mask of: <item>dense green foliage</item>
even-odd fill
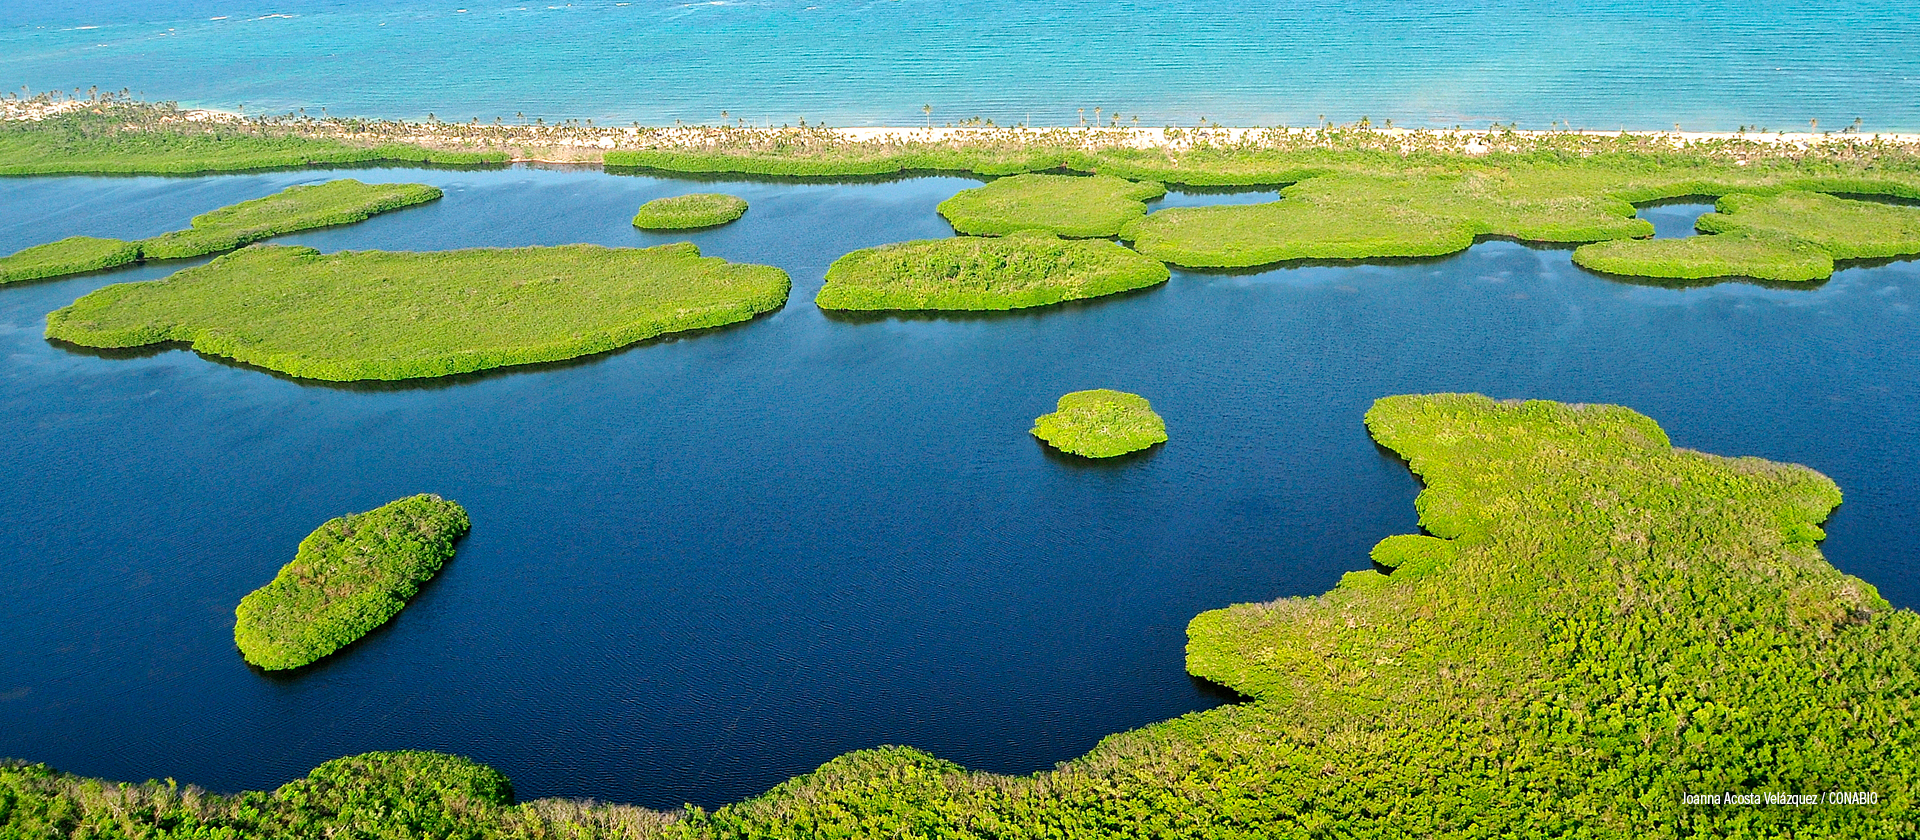
[[[617,349],[655,336],[740,322],[783,305],[791,283],[783,270],[701,257],[695,245],[684,243],[641,249],[613,249],[590,245],[427,252],[342,252],[324,255],[311,248],[255,245],[157,281],[112,285],[48,315],[47,337],[109,349],[181,341],[200,351],[300,377],[336,381],[433,377],[519,364],[561,360]]]
[[[595,806],[469,805],[441,828],[443,836],[691,838],[1259,838],[1883,838],[1920,836],[1919,614],[1890,607],[1868,584],[1837,571],[1819,555],[1820,522],[1841,499],[1832,482],[1802,467],[1674,449],[1654,421],[1622,408],[1439,395],[1384,398],[1365,417],[1376,440],[1406,458],[1425,486],[1416,503],[1426,534],[1385,538],[1373,558],[1393,572],[1354,571],[1326,594],[1202,613],[1189,626],[1188,669],[1252,698],[1106,738],[1089,755],[1027,778],[976,774],[907,748],[850,753],[745,803],[673,816]],[[210,837],[216,824],[246,836],[428,836],[397,829],[381,834],[350,821],[394,801],[372,793],[329,835],[324,816],[257,793],[200,805],[200,813],[248,816],[226,823],[30,767],[0,770],[0,825],[28,836]],[[1686,805],[1683,794],[1824,794],[1830,791],[1876,791],[1876,805]],[[425,795],[407,814],[454,815],[446,796]],[[396,787],[350,776],[341,784],[394,792]]]
[[[340,179],[313,185],[296,185],[269,196],[224,207],[192,218],[189,229],[167,233],[140,242],[143,259],[177,259],[230,250],[276,235],[362,221],[375,214],[436,200],[444,194],[438,188],[420,184],[368,184],[352,179]]]
[[[224,207],[192,218],[190,228],[135,242],[85,237],[74,237],[26,249],[0,260],[0,283],[49,278],[125,265],[139,260],[188,258],[237,248],[276,235],[361,221],[375,214],[436,200],[443,194],[438,188],[417,184],[366,184],[349,178],[313,185],[293,186],[273,195]]]
[[[1169,280],[1168,268],[1110,241],[1067,241],[1041,231],[1021,231],[1005,237],[962,237],[904,242],[856,251],[839,258],[830,267],[815,302],[823,309],[854,310],[1001,310],[1048,305],[1153,286]]]
[[[1105,175],[1077,176],[1026,174],[999,178],[980,187],[962,191],[938,205],[938,211],[960,234],[1000,236],[1022,230],[1040,230],[1067,237],[1112,237],[1126,225],[1146,214],[1145,201],[1165,195],[1165,186],[1150,182],[1136,182]]]
[[[749,209],[746,201],[734,196],[715,193],[698,193],[657,199],[648,202],[640,207],[632,222],[635,227],[648,230],[681,230],[705,228],[729,223],[741,217]]]
[[[1617,275],[1679,280],[1699,280],[1741,277],[1778,282],[1801,282],[1828,278],[1835,268],[1831,254],[1809,242],[1740,233],[1667,239],[1609,241],[1584,245],[1574,250],[1572,258],[1577,265],[1596,271]]]
[[[1139,395],[1107,389],[1096,389],[1068,393],[1058,399],[1055,412],[1043,415],[1035,419],[1031,434],[1061,451],[1089,458],[1108,458],[1142,450],[1168,440],[1165,422],[1151,407],[1149,401]]]
[[[537,827],[537,803],[513,807],[513,791],[507,778],[491,768],[460,757],[412,751],[367,754],[330,761],[273,792],[252,792],[226,797],[175,783],[115,784],[68,776],[41,765],[0,765],[0,838],[191,838],[195,840],[227,840],[231,838],[404,838],[470,840],[500,836],[500,814],[512,814]]]
[[[141,257],[140,244],[113,239],[76,236],[43,245],[30,247],[0,259],[0,284],[56,277],[111,268],[135,262]]]
[[[1794,190],[1767,195],[1733,193],[1717,200],[1716,212],[1703,215],[1696,223],[1697,229],[1710,235],[1682,239],[1601,243],[1576,248],[1573,261],[1585,267],[1615,274],[1686,280],[1725,277],[1742,277],[1787,282],[1824,279],[1832,274],[1835,260],[1902,257],[1920,254],[1920,208],[1844,199],[1820,193]]]
[[[397,163],[473,164],[506,162],[506,154],[495,152],[444,152],[401,143],[359,145],[337,139],[306,137],[287,131],[270,131],[260,126],[178,121],[156,124],[150,108],[119,105],[99,105],[37,120],[0,121],[0,175],[99,174],[147,174],[180,175],[322,165],[363,165]]]
[[[1614,197],[1569,195],[1565,184],[1532,169],[1470,173],[1428,173],[1412,175],[1340,173],[1314,178],[1286,188],[1281,201],[1252,205],[1170,208],[1130,224],[1120,235],[1148,256],[1186,267],[1243,268],[1304,259],[1353,259],[1437,256],[1465,249],[1479,236],[1495,235],[1542,242],[1580,242],[1651,235],[1651,223],[1635,218],[1633,205]]]
[[[1715,213],[1703,215],[1695,224],[1701,232],[1716,234],[1736,234],[1813,243],[1837,260],[1886,258],[1920,255],[1920,208],[1838,198],[1816,192],[1788,191],[1770,195],[1732,194],[1717,200]]]
[[[786,177],[841,177],[941,171],[1000,176],[1065,169],[1139,181],[1206,186],[1286,186],[1284,200],[1266,205],[1170,208],[1128,223],[1119,235],[1145,254],[1181,267],[1248,268],[1304,259],[1367,259],[1439,256],[1464,249],[1479,237],[1504,237],[1533,242],[1575,244],[1649,236],[1652,226],[1634,216],[1631,204],[1681,197],[1796,191],[1920,198],[1920,151],[1864,139],[1812,149],[1740,139],[1704,142],[1678,148],[1670,138],[1558,134],[1525,136],[1495,131],[1484,135],[1270,130],[1223,141],[1205,131],[1177,132],[1174,145],[1140,149],[1125,132],[971,133],[950,141],[847,141],[826,130],[769,133],[714,131],[705,144],[606,153],[608,167]],[[991,224],[1010,225],[992,212],[954,222],[960,232],[995,232]],[[1676,252],[1641,260],[1653,263],[1690,254]]]
[[[247,661],[266,670],[285,670],[310,664],[353,642],[393,618],[455,552],[455,543],[469,531],[469,518],[461,505],[424,493],[398,500],[371,511],[339,517],[324,523],[301,542],[294,559],[285,565],[271,582],[244,597],[236,609],[235,641]]]

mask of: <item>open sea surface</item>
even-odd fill
[[[414,384],[341,386],[296,381],[179,351],[102,355],[53,346],[41,337],[46,313],[108,283],[159,277],[197,260],[0,289],[0,594],[0,753],[116,780],[172,777],[222,791],[274,787],[331,758],[374,749],[425,748],[467,754],[509,773],[523,797],[569,795],[663,807],[736,801],[850,749],[906,743],[979,769],[1025,774],[1086,752],[1102,736],[1226,701],[1183,673],[1184,626],[1196,613],[1231,603],[1325,592],[1383,536],[1416,531],[1414,478],[1366,435],[1360,418],[1377,396],[1433,390],[1627,404],[1659,420],[1679,446],[1807,464],[1839,481],[1847,500],[1829,524],[1828,558],[1906,608],[1920,603],[1914,544],[1920,532],[1920,262],[1848,267],[1824,284],[1783,290],[1736,283],[1689,289],[1627,284],[1576,269],[1565,251],[1489,241],[1450,258],[1408,264],[1296,267],[1249,274],[1178,273],[1163,287],[1083,304],[988,316],[833,318],[811,305],[828,263],[854,248],[951,233],[933,206],[973,181],[939,177],[866,184],[699,183],[526,167],[491,171],[375,170],[168,178],[0,179],[0,254],[72,234],[142,238],[222,205],[337,176],[437,183],[446,198],[355,225],[280,238],[327,250],[670,242],[627,224],[635,206],[655,197],[717,188],[752,202],[741,222],[690,236],[709,255],[782,266],[796,283],[788,306],[754,322],[571,362]],[[438,492],[469,507],[475,526],[454,560],[394,622],[316,667],[283,677],[249,670],[232,644],[233,605],[292,557],[298,541],[324,520],[417,492]],[[1172,441],[1141,456],[1097,464],[1052,454],[1026,432],[1062,392],[1100,386],[1140,392],[1166,417]],[[1647,209],[1664,235],[1685,235],[1704,205]],[[1157,206],[1268,199],[1272,196],[1174,193]]]
[[[1516,122],[1525,128],[1732,130],[1741,127],[1840,130],[1859,120],[1862,131],[1920,130],[1920,13],[1909,3],[1868,0],[1761,2],[1642,0],[1116,0],[527,0],[94,0],[82,3],[0,0],[0,89],[122,88],[194,106],[357,116],[492,120],[590,118],[606,123],[720,122],[722,113],[757,124],[908,125],[965,118],[1062,126],[1118,114],[1126,124],[1308,125],[1359,120],[1436,127]]]

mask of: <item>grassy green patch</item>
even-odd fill
[[[1374,439],[1406,458],[1425,486],[1416,502],[1426,534],[1387,537],[1374,557],[1394,572],[1354,571],[1326,594],[1204,612],[1189,625],[1188,669],[1252,698],[1106,738],[1085,757],[1021,778],[974,773],[909,748],[851,752],[745,803],[670,816],[589,804],[501,805],[482,795],[451,808],[443,771],[422,766],[417,787],[378,779],[378,764],[339,767],[351,811],[301,805],[265,793],[203,798],[190,808],[164,786],[109,787],[30,766],[0,769],[0,822],[27,836],[261,836],[357,836],[353,820],[382,808],[438,820],[431,836],[522,838],[965,838],[1029,840],[1082,837],[1277,838],[1698,837],[1871,839],[1920,836],[1920,667],[1920,614],[1893,608],[1865,582],[1837,571],[1819,554],[1820,523],[1841,499],[1833,482],[1803,467],[1675,449],[1654,421],[1623,408],[1438,395],[1383,398],[1365,416]],[[1814,793],[1875,790],[1877,805],[1765,807],[1684,805],[1686,793]]]
[[[1634,218],[1634,207],[1620,199],[1566,194],[1565,187],[1528,170],[1408,175],[1341,173],[1310,179],[1283,190],[1283,200],[1264,204],[1166,209],[1131,223],[1120,234],[1144,254],[1176,265],[1198,268],[1245,268],[1303,259],[1365,259],[1439,256],[1468,248],[1479,235],[1496,235],[1541,242],[1586,242],[1652,234],[1650,223]]]
[[[506,162],[504,152],[444,152],[401,143],[355,144],[343,140],[300,136],[292,130],[255,124],[192,122],[171,118],[149,105],[97,105],[34,121],[0,121],[0,175],[103,174],[182,175],[324,165],[364,165],[394,163],[473,164]]]
[[[167,233],[140,242],[143,259],[179,259],[230,250],[273,236],[311,229],[358,222],[380,213],[437,200],[444,193],[438,188],[420,184],[368,184],[352,179],[340,179],[313,185],[296,185],[269,196],[224,207],[192,218],[189,229]]]
[[[1040,231],[1023,231],[1004,237],[967,237],[912,241],[856,251],[840,258],[831,265],[815,302],[823,309],[857,310],[1002,310],[1053,304],[1153,286],[1168,280],[1168,268],[1110,241],[1068,241]]]
[[[1702,215],[1695,227],[1707,235],[1669,240],[1607,242],[1581,246],[1572,257],[1581,266],[1614,274],[1684,280],[1736,277],[1785,282],[1817,280],[1831,276],[1835,260],[1902,257],[1920,254],[1920,208],[1844,199],[1820,193],[1795,190],[1769,194],[1730,194],[1717,200],[1716,212]]]
[[[1790,239],[1741,234],[1726,234],[1668,239],[1611,241],[1584,245],[1573,251],[1572,260],[1587,269],[1618,275],[1681,280],[1748,278],[1780,282],[1797,282],[1827,279],[1835,269],[1832,256],[1817,245]]]
[[[111,268],[135,262],[141,257],[140,244],[114,239],[75,236],[43,245],[27,248],[0,259],[0,284],[56,277]]]
[[[682,243],[642,249],[614,249],[588,245],[433,252],[343,252],[324,255],[310,248],[256,245],[161,280],[105,287],[48,316],[47,337],[92,347],[111,348],[184,341],[197,350],[300,377],[336,381],[433,377],[512,365],[573,358],[623,347],[654,336],[739,322],[783,305],[791,284],[783,270],[701,257],[695,245]]]
[[[1090,458],[1107,458],[1145,449],[1168,440],[1165,423],[1151,408],[1149,401],[1139,395],[1107,389],[1096,389],[1068,393],[1058,399],[1055,412],[1037,417],[1030,433],[1063,452]]]
[[[374,510],[330,519],[301,542],[295,558],[281,569],[273,581],[243,598],[236,610],[235,641],[247,661],[266,670],[285,670],[310,664],[355,641],[394,617],[455,552],[455,543],[470,529],[467,513],[459,504],[424,494],[395,501]]]
[[[373,215],[438,199],[443,191],[421,184],[366,184],[349,178],[313,185],[293,186],[273,195],[235,204],[194,217],[189,228],[134,242],[86,237],[74,237],[26,249],[0,260],[0,283],[48,278],[115,267],[146,259],[177,259],[230,250],[276,235],[361,221]]]
[[[1106,175],[1080,176],[1028,174],[999,178],[983,186],[963,191],[939,204],[938,211],[961,234],[999,236],[1022,230],[1040,230],[1067,237],[1110,237],[1146,213],[1145,201],[1165,195],[1166,189],[1158,183],[1131,181]]]
[[[1792,240],[1813,243],[1837,260],[1900,257],[1920,254],[1920,208],[1837,198],[1831,195],[1802,191],[1789,191],[1771,195],[1732,194],[1722,197],[1716,204],[1716,212],[1702,216],[1695,225],[1701,232],[1717,234],[1742,234],[1779,241]]]
[[[728,223],[740,218],[748,209],[747,201],[734,196],[715,193],[698,193],[657,199],[641,206],[632,223],[639,228],[649,230],[681,230],[711,227]]]

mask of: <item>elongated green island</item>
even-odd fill
[[[1040,306],[1103,296],[1165,283],[1171,275],[1165,266],[1109,241],[1068,241],[1040,231],[1020,231],[1005,237],[962,237],[904,242],[852,252],[833,262],[815,302],[822,309],[884,311],[944,310],[1003,310]]]
[[[301,542],[296,555],[271,582],[243,598],[236,609],[235,640],[246,661],[264,670],[286,670],[310,664],[352,643],[397,615],[425,582],[432,578],[455,553],[455,543],[469,531],[469,517],[462,506],[434,495],[423,494],[397,500],[372,511],[344,516],[327,521]]]
[[[1831,276],[1836,260],[1887,258],[1920,255],[1920,208],[1846,199],[1814,192],[1788,191],[1773,195],[1731,194],[1716,201],[1716,212],[1703,215],[1695,225],[1705,235],[1676,239],[1593,243],[1576,249],[1572,260],[1583,267],[1614,274],[1666,279],[1693,280],[1742,277],[1783,282],[1820,280]]]
[[[1058,398],[1056,411],[1036,418],[1031,434],[1060,451],[1088,458],[1108,458],[1146,449],[1169,440],[1164,420],[1151,409],[1149,401],[1139,395],[1107,389],[1096,389],[1069,393]]]
[[[1282,190],[1283,199],[1272,203],[1166,209],[1131,223],[1119,234],[1144,254],[1186,268],[1247,268],[1305,259],[1365,259],[1436,256],[1464,250],[1480,236],[1501,235],[1537,242],[1574,243],[1652,235],[1651,223],[1635,218],[1635,207],[1623,199],[1568,194],[1568,185],[1550,172],[1520,167],[1483,173],[1429,172],[1342,172],[1312,178]]]
[[[1165,195],[1165,186],[1151,182],[1137,182],[1105,175],[1079,176],[1024,174],[996,179],[981,187],[962,191],[938,205],[938,211],[962,235],[1004,235],[1023,230],[1039,230],[1065,237],[1111,237],[1146,213],[1145,201]]]
[[[432,201],[442,197],[441,189],[422,184],[367,184],[349,178],[312,185],[293,186],[273,195],[236,204],[193,217],[190,228],[134,242],[86,237],[72,237],[0,258],[0,283],[42,279],[111,268],[141,260],[185,258],[231,250],[277,235],[362,221],[376,214]]]
[[[740,218],[749,209],[746,201],[734,196],[716,193],[696,193],[652,200],[641,206],[632,221],[633,226],[646,230],[692,230],[727,224]]]
[[[343,252],[328,254],[302,247],[256,245],[157,281],[109,285],[48,316],[47,337],[89,347],[116,348],[180,342],[200,351],[298,377],[332,381],[413,379],[567,359],[613,350],[653,337],[740,322],[782,306],[791,284],[781,269],[702,257],[695,245],[681,243],[640,249],[585,245],[434,252]]]
[[[1366,559],[1326,594],[1210,610],[1188,625],[1187,669],[1248,699],[1106,738],[1086,756],[1026,777],[974,773],[907,747],[852,752],[745,803],[672,813],[548,800],[509,805],[493,778],[460,760],[382,753],[329,764],[275,794],[201,795],[190,803],[163,784],[111,787],[35,765],[0,767],[0,821],[23,836],[349,836],[384,819],[419,827],[409,836],[624,838],[1099,838],[1714,837],[1879,839],[1920,834],[1920,614],[1890,606],[1866,581],[1841,573],[1820,556],[1821,523],[1842,497],[1832,481],[1804,467],[1676,449],[1653,420],[1623,408],[1444,394],[1382,398],[1364,417],[1373,439],[1405,459],[1424,484],[1416,506],[1424,534],[1390,536]],[[1767,807],[1697,805],[1686,797],[1701,793],[1824,795],[1830,791],[1872,792],[1872,801]]]
[[[141,256],[141,244],[117,239],[75,236],[42,245],[30,247],[0,259],[0,284],[49,278],[113,268],[137,262]]]

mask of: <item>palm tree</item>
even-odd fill
[[[1095,118],[1094,122],[1096,126],[1100,120],[1100,114],[1103,108],[1098,107],[1094,108],[1095,114]]]
[[[1086,123],[1085,118],[1085,108],[1078,109],[1079,117],[1079,124],[1084,127]]]
[[[932,127],[931,115],[933,110],[930,103],[923,105],[923,111],[927,118],[927,125],[930,131]]]

